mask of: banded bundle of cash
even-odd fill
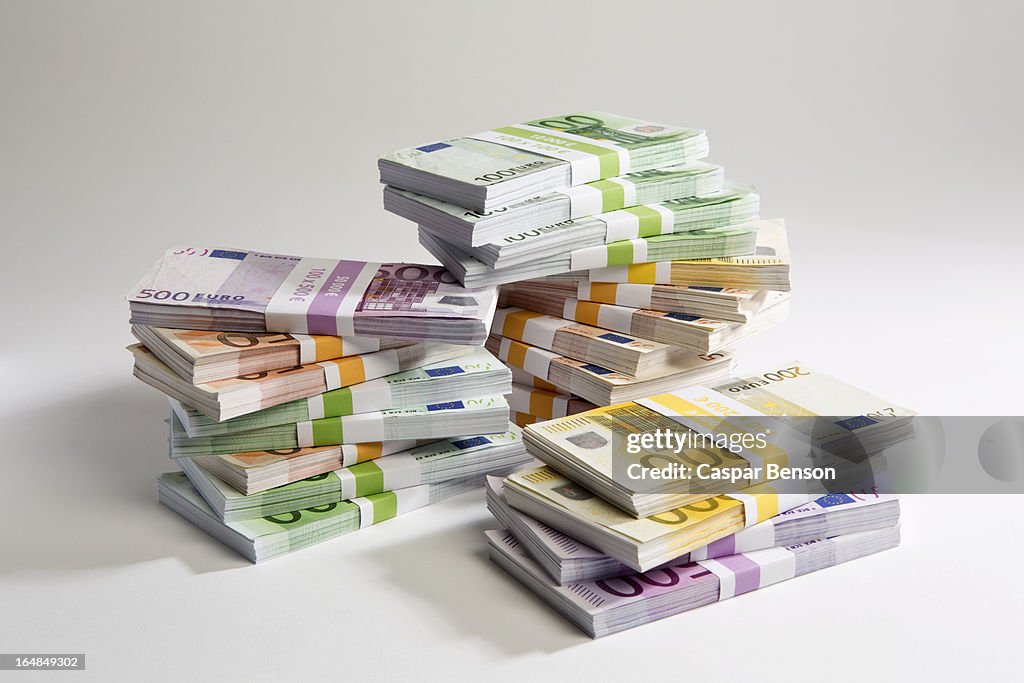
[[[480,344],[486,335],[497,298],[493,288],[466,289],[458,284],[450,273],[435,265],[393,264],[300,257],[226,249],[189,247],[168,250],[128,294],[132,324],[184,329],[244,332],[280,332],[310,335],[386,337],[450,342],[457,344]]]
[[[221,479],[205,465],[208,458],[184,458],[178,463],[200,494],[223,521],[235,521],[285,513],[419,485],[477,476],[490,472],[507,471],[526,462],[526,456],[519,428],[504,424],[508,431],[465,438],[440,440],[327,472],[254,493],[242,493]]]
[[[691,261],[674,260],[656,263],[637,263],[597,268],[581,272],[551,275],[552,278],[608,283],[629,283],[686,286],[704,286],[759,290],[790,291],[790,257],[784,223],[780,220],[750,222],[750,225],[758,230],[753,252],[749,255]]]
[[[528,292],[512,289],[501,293],[499,301],[504,306],[529,307],[532,311],[583,323],[612,332],[616,332],[668,345],[674,345],[693,352],[710,353],[730,347],[738,341],[778,324],[788,317],[790,296],[788,292],[770,292],[763,302],[764,306],[745,323],[730,322],[684,313],[645,309],[562,297],[557,294],[545,294],[535,291]]]
[[[502,308],[497,311],[492,328],[495,334],[606,368],[641,379],[656,377],[671,373],[673,368],[685,369],[690,366],[693,352],[680,347],[621,334],[558,317],[519,308]]]
[[[561,191],[533,197],[488,211],[476,211],[441,200],[392,187],[384,187],[384,208],[412,221],[449,242],[464,249],[470,249],[544,226],[553,226],[587,216],[606,213],[634,206],[718,193],[724,187],[724,169],[720,166],[702,162],[688,162],[676,166],[631,173],[616,178],[595,181]]]
[[[508,400],[510,410],[538,417],[544,420],[567,416],[591,410],[595,408],[593,404],[568,394],[562,394],[522,384],[513,383],[511,394]]]
[[[136,377],[190,407],[182,419],[188,429],[194,424],[212,427],[213,423],[245,416],[239,421],[253,428],[275,424],[290,422],[414,405],[421,405],[438,396],[454,398],[488,393],[492,383],[506,376],[491,356],[477,347],[427,344],[306,365],[289,367],[200,384],[193,384],[159,361],[146,347],[132,345]]]
[[[730,188],[707,195],[667,200],[659,203],[645,204],[577,219],[570,219],[506,235],[477,247],[466,247],[462,244],[452,244],[473,258],[494,269],[506,269],[517,265],[536,264],[539,269],[559,254],[570,254],[584,248],[615,244],[626,240],[711,229],[741,223],[758,217],[759,197],[750,191]],[[574,270],[585,262],[587,251],[574,256],[571,266]],[[444,240],[441,236],[421,226],[420,230]]]
[[[491,335],[487,341],[486,348],[503,362],[541,380],[561,393],[573,394],[597,405],[607,405],[644,396],[675,387],[701,384],[729,375],[733,359],[732,353],[725,352],[702,356],[693,354],[667,368],[659,375],[642,380],[581,360],[560,355],[548,350],[496,335]]]
[[[400,150],[380,158],[378,164],[382,183],[480,211],[484,211],[525,199],[639,171],[666,167],[704,158],[709,147],[704,131],[660,124],[602,112],[584,112],[552,117]]]
[[[554,253],[545,253],[530,261],[523,261],[500,268],[492,268],[469,253],[447,243],[426,231],[419,231],[419,242],[452,273],[464,286],[479,288],[546,276],[564,274],[592,269],[681,260],[717,260],[754,254],[757,231],[750,223],[718,227],[696,229],[688,232],[661,234],[618,241]]]
[[[433,439],[467,433],[474,434],[494,432],[508,426],[509,407],[502,395],[491,395],[413,407],[316,419],[290,424],[284,424],[245,431],[238,430],[211,436],[189,437],[172,411],[170,443],[172,458],[227,454],[259,450],[274,450],[409,439]]]
[[[188,330],[132,325],[132,334],[159,359],[176,373],[194,384],[200,384],[302,365],[386,351],[412,345],[420,348],[412,354],[425,352],[426,346],[410,340],[392,340],[367,337],[345,337],[275,333],[222,332],[204,330]],[[410,360],[410,355],[407,351],[403,359],[407,364]]]
[[[320,506],[252,519],[230,522],[223,521],[200,495],[183,473],[173,472],[161,475],[158,480],[159,499],[161,503],[213,537],[255,563],[275,558],[393,518],[434,503],[477,488],[482,484],[483,475],[447,480],[434,484],[424,484]]]
[[[567,299],[667,312],[718,320],[742,323],[750,322],[761,311],[777,300],[776,292],[768,290],[748,290],[723,287],[594,282],[583,280],[538,279],[509,284],[501,287],[499,298],[499,307],[512,291],[519,294],[563,300]]]
[[[486,532],[492,559],[588,634],[595,637],[637,626],[842,562],[891,548],[899,544],[899,504],[897,498],[861,488],[855,493],[812,493],[812,487],[791,487],[787,481],[739,478],[721,490],[695,492],[670,482],[641,485],[622,475],[633,463],[673,463],[673,450],[630,437],[673,429],[697,432],[711,424],[719,434],[757,432],[766,435],[766,443],[739,448],[693,447],[675,452],[675,462],[730,472],[768,463],[795,464],[810,441],[840,442],[855,432],[862,445],[883,450],[903,437],[911,412],[798,363],[786,363],[765,371],[701,387],[685,388],[635,401],[527,425],[523,434],[528,453],[546,464],[487,481],[487,506],[503,529]],[[785,422],[792,417],[818,417],[803,434],[800,421]]]

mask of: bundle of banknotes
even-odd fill
[[[544,464],[487,480],[487,506],[502,528],[486,533],[492,559],[586,633],[597,638],[899,545],[899,505],[897,497],[877,492],[879,465],[885,450],[910,436],[912,412],[795,361],[701,386],[693,386],[611,406],[590,408],[547,390],[514,385],[515,408],[529,407],[553,417],[525,423],[524,440],[528,452]],[[833,480],[797,486],[779,476],[749,475],[708,489],[679,487],[679,481],[641,482],[624,475],[635,465],[673,462],[720,471],[771,472],[770,463],[795,470],[822,452],[845,453],[850,435],[857,439],[874,463],[868,477],[859,460],[832,459],[847,464]],[[710,434],[709,427],[721,435],[729,424],[740,434],[767,433],[766,442],[737,449],[686,448],[678,452],[629,438],[668,430]]]
[[[494,287],[465,289],[442,266],[370,263],[279,255],[233,249],[191,247],[168,250],[129,294],[132,330],[139,343],[130,347],[136,377],[166,394],[169,405],[169,452],[180,471],[159,478],[159,498],[165,505],[255,563],[368,526],[481,485],[485,475],[510,473],[528,460],[519,427],[510,422],[511,371],[483,347],[498,300]]]

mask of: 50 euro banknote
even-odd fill
[[[324,361],[379,352],[416,344],[414,340],[385,339],[370,337],[346,337],[276,333],[222,332],[207,330],[189,330],[132,325],[132,334],[164,363],[184,378],[197,384]]]

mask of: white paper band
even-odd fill
[[[776,543],[775,524],[774,517],[741,530],[734,535],[734,552],[741,553],[774,547]]]
[[[383,476],[382,483],[382,491],[388,491],[417,485],[421,483],[421,467],[414,457],[408,454],[400,453],[373,461],[369,466],[377,468]],[[343,469],[336,471],[341,485],[341,498],[346,499],[357,497],[357,478],[350,470]]]
[[[578,185],[600,179],[600,159],[596,155],[560,146],[496,131],[485,131],[465,137],[509,147],[561,160],[570,164],[571,185]],[[552,134],[556,131],[545,131]]]
[[[632,239],[639,237],[640,219],[636,214],[622,210],[617,210],[595,216],[606,224],[606,232],[604,241],[608,243]]]
[[[629,308],[604,304],[600,304],[598,311],[598,327],[625,333],[631,334],[631,326],[634,310]]]
[[[650,309],[652,305],[652,298],[655,285],[649,285],[624,283],[616,285],[615,294],[615,301],[611,302],[615,304],[629,307],[645,309]]]
[[[299,343],[299,364],[303,365],[316,362],[316,344],[314,338],[308,335],[294,333],[289,335]]]
[[[372,502],[368,499],[364,497],[360,497],[351,499],[351,502],[357,505],[360,511],[360,529],[370,526],[374,523],[374,510]]]
[[[651,204],[646,207],[659,213],[661,217],[661,221],[659,229],[660,234],[669,234],[674,232],[675,224],[675,213],[660,204]]]
[[[609,253],[608,244],[583,248],[570,252],[570,267],[572,271],[602,268],[608,265]],[[632,250],[631,263],[647,262],[648,244],[645,239],[630,239]],[[628,240],[619,240],[623,242]]]
[[[355,337],[347,338],[343,338],[343,356],[363,355],[369,353],[374,353],[381,350],[381,341],[379,338],[367,337]]]
[[[369,380],[398,372],[400,371],[399,351],[395,349],[391,349],[361,356],[364,377]]]
[[[520,124],[512,127],[546,136],[546,140],[521,137],[511,133],[495,131],[484,131],[467,137],[518,149],[562,160],[570,164],[572,185],[579,185],[601,179],[600,157],[595,154],[571,148],[564,143],[579,143],[592,147],[602,147],[616,153],[619,161],[618,176],[629,173],[630,160],[628,150],[618,145],[605,141],[595,140],[563,131]]]
[[[314,420],[325,417],[324,400],[322,394],[307,398],[307,420]]]
[[[511,388],[511,394],[508,402],[511,410],[524,413],[530,413],[530,398],[532,393],[531,389],[514,383]]]
[[[759,523],[758,510],[758,502],[756,496],[739,492],[730,492],[727,496],[741,502],[744,507],[744,527],[750,527]]]
[[[567,413],[570,397],[562,395],[556,395],[553,400],[551,418],[566,417],[568,413]]]
[[[323,368],[324,374],[324,378],[327,391],[335,390],[341,387],[340,367],[334,361],[324,361],[316,364]]]
[[[357,463],[358,461],[358,447],[355,445],[343,445],[339,447],[340,449],[340,458],[341,468],[346,468]]]
[[[603,208],[603,194],[599,189],[589,185],[579,185],[559,192],[569,199],[569,214],[570,220],[601,213]]]
[[[392,394],[390,385],[386,379],[382,377],[373,380],[350,386],[353,413],[363,413],[387,409],[393,406]]]
[[[394,490],[419,485],[422,481],[422,467],[413,455],[400,453],[380,459],[374,462],[380,469],[383,474],[384,490]]]
[[[719,578],[720,587],[719,600],[724,600],[740,594],[786,580],[796,575],[796,554],[784,548],[769,548],[748,553],[718,559],[700,560],[696,562]]]
[[[380,412],[369,412],[341,417],[343,438],[346,443],[359,443],[381,441],[385,440],[384,433],[384,415]]]
[[[542,378],[547,378],[551,361],[556,357],[555,354],[545,350],[532,347],[527,350],[524,361],[524,369],[529,373]]]
[[[554,338],[559,329],[576,324],[572,321],[547,316],[528,319],[524,326],[522,342],[550,350],[553,344]]]
[[[312,423],[309,421],[304,421],[296,423],[296,438],[298,447],[302,448],[313,447],[313,434]]]
[[[430,503],[429,493],[430,487],[421,485],[397,490],[393,492],[396,497],[397,505],[397,514],[402,514],[425,506]]]
[[[636,239],[630,241],[633,245],[633,263],[646,262],[648,259],[648,248],[649,244],[646,239]]]

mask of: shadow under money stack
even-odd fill
[[[387,264],[300,257],[216,248],[169,249],[129,294],[132,331],[140,343],[131,347],[135,376],[167,395],[170,405],[170,457],[182,469],[159,477],[160,502],[256,563],[380,522],[481,485],[486,473],[508,473],[528,460],[518,427],[509,422],[510,371],[483,347],[498,297],[493,287],[464,289],[441,266]]]
[[[519,426],[727,376],[733,365],[733,344],[786,318],[790,288],[788,247],[783,222],[759,220],[759,196],[748,188],[726,181],[723,167],[705,161],[709,144],[705,131],[586,111],[397,151],[379,160],[385,208],[418,223],[420,242],[467,287],[501,285],[500,307],[486,347],[512,368],[515,377],[510,402],[514,420]]]
[[[748,375],[730,378],[711,385],[686,388],[527,426],[523,433],[528,452],[545,465],[488,480],[487,505],[503,528],[486,532],[492,559],[592,638],[617,632],[897,546],[900,541],[898,498],[878,492],[879,474],[885,470],[885,450],[912,437],[911,412],[794,361]],[[702,434],[742,433],[739,428],[768,435],[765,445],[734,450],[718,447],[695,447],[676,451],[638,441],[639,448],[628,450],[629,435],[688,430]],[[678,487],[678,480],[641,481],[628,474],[631,464],[656,469],[669,463],[707,468],[706,472],[751,471],[734,482],[716,481],[705,490]],[[768,475],[770,464],[793,468],[825,451],[839,473],[828,489],[857,493],[829,493]],[[775,423],[772,414],[800,417]]]

